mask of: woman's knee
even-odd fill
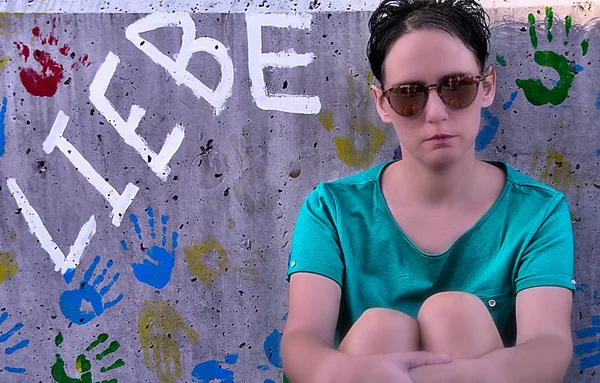
[[[419,313],[418,320],[422,345],[426,351],[446,353],[455,358],[475,358],[495,349],[504,347],[495,324],[487,308],[479,298],[472,294],[460,292],[445,292],[434,295],[424,302]]]
[[[460,319],[464,317],[469,317],[474,313],[485,315],[489,314],[483,302],[476,296],[469,293],[454,291],[449,291],[436,294],[428,298],[422,305],[417,320],[421,320],[425,317],[439,318],[440,315],[446,318],[450,317]]]
[[[394,310],[382,308],[373,308],[365,311],[353,325],[343,340],[339,348],[341,351],[351,355],[370,355],[394,352],[404,352],[417,351],[420,347],[419,328],[416,320],[409,316],[401,312]]]

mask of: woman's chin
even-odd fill
[[[456,164],[464,160],[466,153],[457,151],[456,148],[452,148],[452,150],[438,150],[429,153],[423,158],[422,162],[428,167],[435,170],[442,170],[451,167]]]

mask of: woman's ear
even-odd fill
[[[384,123],[388,124],[392,123],[390,116],[388,112],[389,108],[388,107],[387,101],[382,95],[382,90],[376,85],[371,85],[371,88],[373,95],[377,111],[381,119]]]
[[[496,72],[494,66],[490,65],[484,73],[484,80],[482,81],[483,87],[483,92],[482,107],[487,107],[491,106],[493,102],[495,97],[496,83]]]

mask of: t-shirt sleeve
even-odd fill
[[[342,286],[344,267],[338,232],[335,224],[336,220],[335,200],[324,184],[322,183],[308,195],[301,208],[295,225],[286,277],[288,282],[292,274],[299,272],[306,272],[318,274],[329,278]]]
[[[574,269],[574,251],[573,234],[570,213],[565,196],[561,193],[554,198],[547,208],[541,224],[529,243],[522,256],[518,265],[516,280],[516,292],[529,288],[543,286],[557,286],[575,290]]]

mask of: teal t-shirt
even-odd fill
[[[486,304],[506,345],[514,344],[516,338],[515,309],[516,294],[524,289],[540,286],[557,286],[575,290],[573,275],[574,248],[570,214],[566,200],[563,194],[520,173],[503,162],[489,162],[506,171],[506,182],[498,199],[480,220],[441,254],[430,254],[420,251],[403,232],[394,219],[384,199],[380,181],[382,171],[390,162],[340,180],[320,184],[307,197],[299,213],[293,236],[287,278],[297,272],[315,273],[330,278],[341,286],[342,294],[336,337],[336,343],[366,309],[377,307],[396,309],[416,318],[423,302],[433,294],[445,291],[460,291],[475,294]]]

